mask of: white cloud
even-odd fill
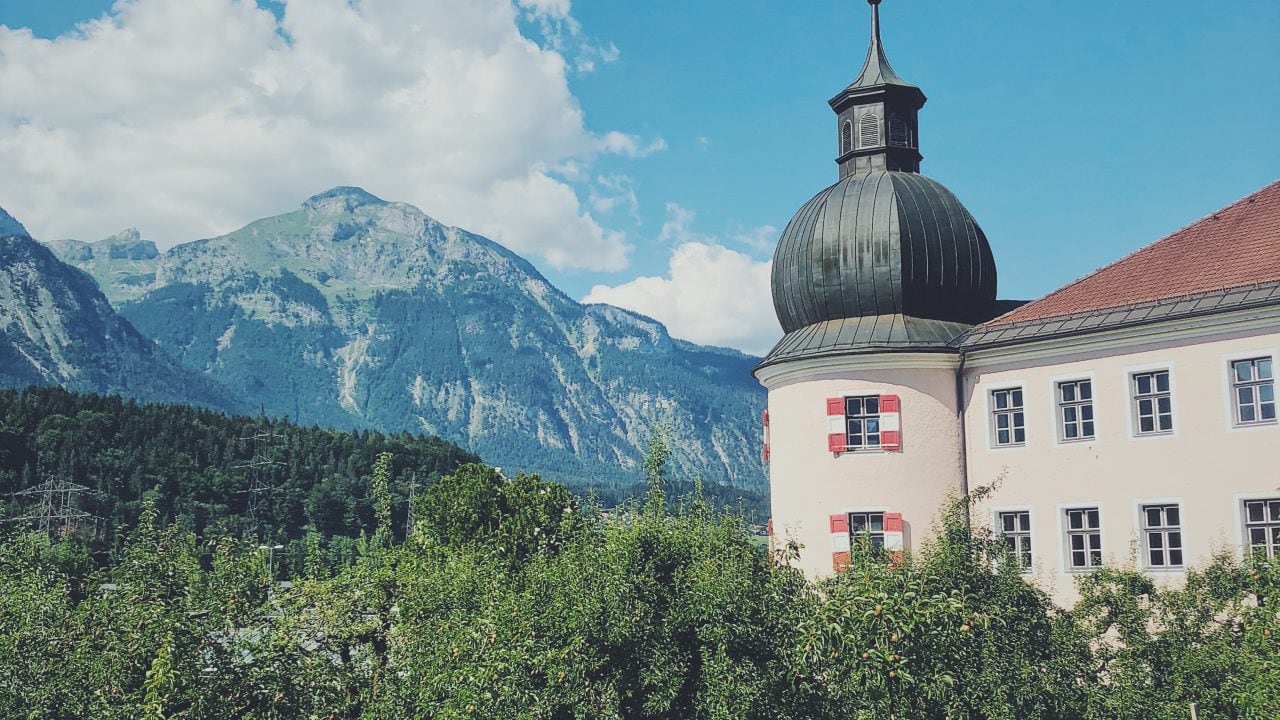
[[[665,324],[674,336],[699,343],[734,347],[750,353],[763,354],[782,336],[772,305],[770,289],[770,261],[759,261],[721,245],[704,242],[685,242],[674,249],[669,262],[668,277],[643,276],[618,286],[596,285],[583,302],[611,304],[645,314]]]
[[[763,225],[751,229],[735,232],[732,237],[733,241],[745,246],[758,253],[769,251],[773,248],[779,237],[779,230],[774,225]]]
[[[618,132],[591,133],[566,78],[581,57],[616,58],[616,47],[593,50],[562,0],[469,0],[286,0],[282,21],[251,0],[119,0],[109,15],[53,40],[34,38],[29,31],[0,26],[0,200],[39,237],[92,239],[135,224],[163,246],[229,231],[253,219],[289,210],[309,195],[339,184],[359,185],[380,196],[414,203],[441,221],[488,233],[518,252],[540,258],[558,268],[621,269],[631,249],[622,234],[603,227],[579,201],[567,168],[588,179],[586,168],[600,152],[637,158],[666,146],[660,139],[647,142]],[[549,27],[541,45],[520,34],[518,17],[522,12]]]
[[[658,241],[662,243],[672,243],[711,242],[710,238],[696,234],[691,228],[696,214],[674,202],[669,202],[666,206],[666,218],[658,236]]]

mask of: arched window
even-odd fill
[[[888,122],[888,144],[892,146],[907,147],[911,147],[909,128],[906,122],[896,115],[890,115]]]
[[[841,126],[840,137],[840,154],[843,155],[853,149],[853,125],[851,120],[845,120]]]
[[[858,136],[858,144],[860,148],[876,147],[880,145],[880,138],[878,121],[874,114],[867,113],[862,115],[859,121]]]

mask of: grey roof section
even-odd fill
[[[872,2],[872,28],[870,44],[864,64],[857,78],[848,86],[847,90],[851,90],[886,85],[894,85],[913,88],[917,87],[903,80],[891,66],[884,51],[880,33],[879,2]]]
[[[917,318],[900,314],[890,314],[839,319],[816,323],[788,333],[776,344],[757,369],[783,362],[800,359],[838,355],[850,355],[889,352],[934,352],[957,353],[956,342],[971,326],[966,324]]]
[[[978,224],[953,194],[938,182],[917,173],[880,171],[850,176],[821,191],[798,211],[781,235],[774,257],[771,281],[775,310],[786,334],[826,321],[867,316],[899,315],[971,325],[995,316],[996,267],[988,242]]]
[[[986,324],[975,327],[957,343],[964,351],[972,351],[1136,326],[1171,320],[1190,318],[1239,310],[1280,305],[1280,282],[1268,282],[1092,311],[1009,324]]]

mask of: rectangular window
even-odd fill
[[[884,512],[855,512],[849,514],[850,547],[856,550],[862,547],[862,543],[866,542],[872,552],[877,554],[884,551],[885,536],[884,517]]]
[[[995,446],[1013,446],[1025,444],[1025,417],[1023,403],[1023,392],[1021,388],[1011,388],[991,391],[992,430]]]
[[[1081,380],[1061,382],[1057,383],[1057,395],[1060,425],[1060,438],[1063,442],[1094,439],[1094,414],[1092,398],[1091,380]]]
[[[1276,407],[1272,357],[1262,357],[1232,362],[1232,386],[1237,425],[1249,425],[1271,423],[1276,422]]]
[[[1132,374],[1132,390],[1137,434],[1142,435],[1160,434],[1171,432],[1173,428],[1169,370],[1148,372]]]
[[[1065,509],[1066,533],[1069,569],[1080,570],[1102,566],[1102,555],[1100,521],[1100,509],[1095,507]]]
[[[1266,559],[1280,558],[1280,498],[1244,501],[1245,529],[1246,544],[1251,552]]]
[[[1024,572],[1029,572],[1032,566],[1032,554],[1030,516],[1028,511],[999,512],[1000,532],[1011,555]]]
[[[1180,507],[1176,504],[1162,504],[1142,506],[1143,538],[1149,568],[1177,568],[1183,566],[1183,550],[1180,520]]]
[[[862,397],[845,397],[845,410],[847,441],[847,447],[853,450],[879,447],[881,443],[880,426],[880,396],[866,396]]]

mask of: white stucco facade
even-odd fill
[[[1065,605],[1075,601],[1074,576],[1091,570],[1071,568],[1066,511],[1096,508],[1102,560],[1107,564],[1146,570],[1163,582],[1180,582],[1186,568],[1204,564],[1215,552],[1243,554],[1245,545],[1244,501],[1280,497],[1280,425],[1274,420],[1240,424],[1231,373],[1234,360],[1267,358],[1280,369],[1280,308],[1273,307],[1008,346],[965,354],[955,353],[888,353],[803,360],[761,368],[756,375],[769,391],[770,461],[774,543],[795,541],[802,547],[798,563],[811,578],[833,573],[830,515],[863,512],[901,512],[907,551],[921,547],[948,496],[1000,480],[997,489],[972,513],[972,521],[999,531],[998,512],[1027,512],[1031,549],[1030,579]],[[827,447],[826,399],[851,394],[900,396],[901,451],[868,450],[834,453]],[[1145,435],[1138,432],[1133,385],[1134,373],[1168,371],[1172,430]],[[1058,383],[1090,380],[1093,437],[1064,442]],[[1160,541],[1179,543],[1182,562],[1151,567],[1142,514],[1147,505],[1177,508],[1177,526],[1165,529]],[[1025,434],[1022,442],[998,447],[993,433],[992,390],[1021,389]]]

